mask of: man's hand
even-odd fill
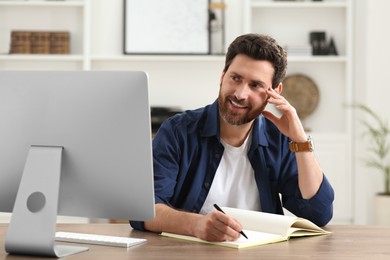
[[[282,96],[273,89],[270,89],[266,91],[269,96],[268,103],[273,104],[283,115],[279,118],[270,112],[268,111],[263,111],[263,115],[272,122],[276,125],[276,126],[283,134],[287,136],[292,140],[296,142],[303,142],[307,140],[307,138],[304,129],[298,116],[295,108]]]
[[[236,241],[240,236],[240,232],[242,229],[242,225],[235,219],[219,211],[214,211],[207,215],[203,215],[195,213],[182,211],[174,209],[164,204],[155,204],[156,213],[156,217],[153,219],[145,222],[145,229],[154,232],[169,232],[179,234],[194,236],[204,240],[216,242],[227,241]]]
[[[239,233],[242,229],[242,225],[236,220],[221,212],[217,211],[213,211],[207,215],[201,216],[195,224],[193,232],[195,236],[199,238],[204,240],[216,242],[227,241],[235,241],[240,237],[240,233]]]

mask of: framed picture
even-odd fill
[[[124,54],[210,54],[210,49],[209,10],[209,0],[124,0]]]

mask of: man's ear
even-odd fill
[[[220,79],[220,86],[222,84],[223,78],[225,74],[225,73],[226,72],[222,71]]]
[[[281,81],[278,86],[274,89],[278,94],[281,94],[283,88],[282,83]]]

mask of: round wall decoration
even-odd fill
[[[294,74],[286,77],[283,82],[283,87],[281,95],[287,99],[290,103],[295,108],[300,119],[304,119],[305,118],[314,112],[318,105],[319,101],[319,90],[317,86],[313,80],[309,77],[302,74]]]

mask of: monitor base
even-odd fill
[[[17,195],[6,238],[5,245],[5,249],[7,253],[14,254],[55,257],[60,257],[81,252],[88,250],[88,248],[71,246],[55,245],[56,220],[57,216],[60,179],[63,147],[51,146],[31,146],[27,158]]]

